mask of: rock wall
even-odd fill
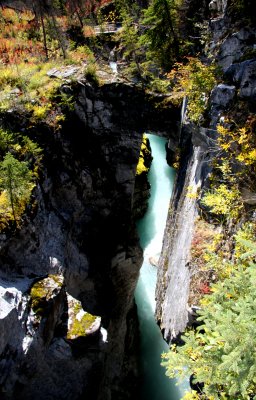
[[[223,81],[213,89],[209,102],[209,109],[208,120],[204,127],[196,126],[185,120],[181,130],[181,139],[180,146],[182,150],[181,162],[175,185],[165,232],[162,251],[159,263],[158,278],[156,293],[157,302],[156,317],[164,336],[167,341],[176,341],[185,329],[193,314],[193,308],[188,307],[191,274],[190,265],[190,248],[196,219],[198,215],[198,209],[197,198],[202,189],[207,188],[208,184],[208,176],[211,170],[210,160],[213,153],[216,149],[215,140],[217,134],[216,125],[223,122],[227,114],[238,113],[241,121],[246,120],[248,113],[255,113],[255,75],[256,71],[255,50],[255,29],[252,25],[242,26],[240,21],[238,26],[234,25],[228,16],[229,10],[227,2],[210,2],[211,8],[215,4],[218,9],[218,14],[216,18],[208,22],[212,39],[207,49],[208,53],[217,60],[223,71]],[[245,189],[245,203],[254,204],[254,193],[248,194]],[[172,157],[171,144],[170,147],[170,158]]]
[[[4,123],[13,129],[21,129],[33,136],[44,150],[44,166],[40,180],[34,192],[34,204],[24,219],[22,227],[14,232],[7,231],[0,236],[1,294],[0,304],[1,392],[1,399],[52,399],[122,399],[131,398],[136,388],[137,361],[136,354],[137,321],[133,297],[142,258],[132,216],[133,198],[136,166],[138,161],[143,131],[147,129],[167,136],[171,133],[172,141],[177,143],[176,126],[172,127],[171,120],[177,120],[177,111],[159,107],[164,97],[147,95],[136,87],[111,81],[98,87],[80,79],[77,83],[64,84],[62,90],[73,95],[75,100],[75,110],[66,120],[61,131],[55,132],[43,126],[38,126],[33,130],[26,126],[26,119],[15,110],[4,117]],[[53,287],[50,295],[39,286],[39,301],[34,299],[36,281],[49,276],[64,279],[63,283]],[[82,325],[88,321],[98,321],[95,328]],[[81,311],[76,318],[78,305],[74,301],[80,301]],[[69,335],[70,318],[75,324]],[[70,302],[70,296],[76,300]]]
[[[168,341],[173,341],[178,339],[181,332],[183,332],[189,321],[192,310],[189,309],[187,304],[189,295],[191,271],[189,263],[190,261],[190,249],[193,233],[194,221],[198,215],[197,200],[197,195],[205,183],[209,172],[209,153],[208,146],[211,139],[209,131],[189,125],[183,126],[182,133],[186,139],[182,146],[184,150],[181,159],[181,163],[174,187],[173,194],[170,205],[159,264],[156,292],[156,318],[159,324],[164,337]]]

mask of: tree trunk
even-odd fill
[[[15,212],[14,203],[14,198],[12,184],[12,175],[11,166],[9,165],[7,169],[8,179],[8,187],[10,198],[11,205],[12,211],[13,216],[15,224],[17,224],[16,216]]]
[[[170,10],[170,9],[166,0],[163,0],[164,5],[166,12],[168,24],[173,37],[173,41],[174,49],[176,57],[180,56],[179,55],[179,43],[178,38],[176,34],[174,29],[171,15]]]
[[[77,8],[76,7],[76,11],[75,11],[78,18],[80,24],[83,29],[83,22],[81,17]]]
[[[54,15],[52,13],[51,17],[54,29],[55,30],[58,42],[63,54],[63,58],[66,59],[66,53],[65,44],[63,42],[63,37],[62,33],[58,27],[57,24],[56,20]]]
[[[45,26],[41,8],[40,9],[40,16],[41,22],[43,33],[43,39],[45,54],[47,59],[49,58],[48,55],[47,43],[46,34]]]

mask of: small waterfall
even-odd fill
[[[111,61],[109,61],[109,65],[115,75],[116,74],[118,73],[117,65],[117,62]]]
[[[110,51],[109,58],[109,65],[115,75],[116,74],[118,73],[117,62],[116,52],[116,48],[115,47]]]
[[[185,124],[186,117],[187,103],[188,103],[186,95],[185,97],[184,95],[183,99],[181,111],[181,117],[180,126],[180,130],[182,129],[184,122]]]

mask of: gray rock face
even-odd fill
[[[245,188],[242,190],[242,194],[243,202],[250,205],[256,205],[256,193],[254,193]]]
[[[210,10],[215,16],[221,14],[223,15],[225,11],[227,4],[227,0],[211,0],[209,4],[209,8]]]
[[[236,90],[235,86],[231,86],[223,84],[218,84],[213,90],[211,96],[211,104],[214,105],[218,106],[222,108],[227,107],[234,97],[236,92]]]
[[[241,20],[233,21],[230,12],[232,13],[230,4],[225,0],[214,0],[209,3],[209,7],[213,14],[214,18],[209,21],[209,25],[211,36],[211,41],[207,45],[208,55],[218,63],[224,71],[232,64],[238,62],[244,57],[249,58],[247,55],[252,54],[252,58],[255,54],[256,32],[254,25],[252,24],[241,26],[241,21],[243,20],[243,16],[241,16]]]
[[[12,236],[8,233],[0,237],[0,256],[1,274],[8,274],[9,279],[19,274],[25,281],[51,274],[64,276],[66,292],[82,303],[83,311],[101,318],[100,324],[88,340],[73,339],[72,343],[66,339],[65,332],[68,325],[65,314],[67,303],[65,296],[49,314],[50,333],[45,341],[45,321],[41,321],[37,329],[28,330],[31,318],[28,288],[20,290],[15,283],[13,290],[3,290],[2,297],[4,324],[0,325],[2,367],[6,374],[2,376],[1,396],[4,400],[25,399],[77,400],[83,396],[89,399],[110,399],[120,391],[123,399],[130,398],[136,387],[136,339],[137,325],[133,299],[134,292],[142,259],[142,254],[135,231],[132,213],[136,165],[138,161],[143,131],[147,129],[166,136],[170,133],[173,141],[177,141],[176,131],[177,109],[170,110],[158,107],[164,98],[151,96],[132,86],[115,82],[93,88],[89,83],[80,82],[72,89],[65,85],[64,90],[73,90],[76,101],[75,111],[65,123],[60,133],[36,130],[34,134],[44,151],[44,169],[41,180],[35,191],[36,206],[32,213],[26,217],[23,227]],[[11,123],[19,127],[16,115],[11,114]]]
[[[213,90],[211,94],[210,102],[211,106],[211,127],[215,129],[218,122],[219,124],[221,116],[222,115],[224,110],[235,100],[237,92],[235,86],[233,85],[219,84]]]
[[[256,60],[255,59],[251,60],[248,60],[241,63],[237,63],[232,65],[226,70],[225,77],[239,88],[238,96],[243,99],[253,101],[255,101],[256,93]]]
[[[156,306],[156,317],[164,337],[168,341],[173,341],[178,339],[180,333],[184,331],[189,321],[189,310],[187,304],[189,295],[190,279],[191,272],[189,263],[190,257],[190,248],[193,232],[194,222],[198,214],[197,205],[197,193],[203,185],[209,171],[207,164],[208,152],[206,149],[206,134],[203,132],[196,134],[196,128],[192,133],[192,141],[194,137],[194,144],[186,142],[187,154],[183,159],[175,185],[173,196],[171,200],[169,214],[165,231],[163,246],[158,265],[158,276],[156,292],[157,303]]]
[[[33,280],[21,277],[11,280],[4,277],[1,280],[1,292],[0,305],[1,311],[0,336],[1,350],[1,398],[5,399],[14,398],[22,398],[22,390],[17,392],[17,387],[22,388],[24,384],[29,386],[29,382],[34,379],[40,369],[42,360],[42,348],[47,348],[51,342],[54,336],[55,327],[60,323],[60,317],[63,313],[64,293],[62,285],[62,281],[59,277],[55,280],[48,278],[44,280],[44,285],[37,289],[37,295],[39,290],[44,292],[41,298],[40,307],[45,307],[39,309],[39,297],[32,296],[32,290]],[[40,284],[35,282],[34,287]]]
[[[256,42],[256,30],[249,28],[244,28],[222,39],[219,47],[218,56],[218,61],[220,65],[224,71],[232,64],[240,60],[240,58],[244,55],[246,51],[252,51]]]
[[[211,152],[218,151],[216,141],[217,134],[216,127],[218,123],[225,123],[225,118],[234,107],[237,100],[243,100],[244,107],[248,110],[255,111],[256,64],[255,57],[246,61],[238,62],[248,54],[255,54],[256,30],[246,27],[232,33],[233,27],[226,15],[227,7],[220,1],[211,1],[210,6],[216,18],[210,21],[210,26],[213,40],[208,49],[211,57],[215,58],[224,71],[224,82],[216,86],[211,93],[209,104],[209,121],[207,127],[198,127],[191,124],[182,116],[184,124],[181,134],[181,146],[183,154],[170,205],[170,210],[165,232],[162,251],[159,263],[157,289],[156,293],[157,301],[156,316],[166,341],[177,340],[190,321],[191,308],[187,307],[188,301],[190,281],[190,252],[191,240],[198,211],[197,198],[201,188],[208,188],[208,175],[211,169]],[[243,201],[249,205],[255,205],[255,193],[245,188],[242,191]]]

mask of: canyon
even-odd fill
[[[33,201],[24,218],[21,228],[2,232],[0,236],[0,391],[2,400],[58,400],[79,400],[84,398],[103,400],[136,399],[138,384],[138,322],[134,294],[143,258],[135,225],[134,198],[137,165],[144,131],[168,138],[167,158],[171,160],[179,148],[181,156],[169,209],[158,268],[156,295],[156,319],[166,342],[179,341],[180,335],[193,320],[195,312],[193,305],[188,305],[191,278],[190,253],[195,223],[200,212],[197,196],[188,196],[188,190],[194,194],[209,186],[210,162],[216,143],[216,126],[235,103],[241,101],[244,107],[255,113],[255,80],[256,62],[254,57],[243,60],[242,56],[256,49],[256,29],[240,26],[232,30],[226,2],[211,2],[212,17],[209,22],[211,37],[208,50],[221,67],[224,76],[211,92],[208,121],[202,125],[193,123],[186,117],[186,110],[169,102],[169,95],[145,91],[135,83],[124,81],[115,74],[103,75],[104,81],[100,86],[75,75],[71,83],[63,79],[62,92],[74,97],[75,107],[64,122],[61,130],[56,132],[41,124],[31,130],[31,134],[43,150],[44,167],[40,174],[39,182],[33,192]],[[2,116],[2,125],[18,131],[27,129],[27,120],[14,109]],[[255,205],[255,194],[247,193],[244,201]]]
[[[135,86],[115,82],[107,83],[98,88],[80,80],[73,88],[63,84],[63,91],[73,91],[76,109],[59,134],[43,129],[35,132],[36,138],[44,150],[44,168],[41,179],[34,192],[34,208],[27,216],[22,228],[13,233],[7,232],[1,235],[1,252],[0,256],[2,289],[1,346],[1,385],[3,398],[37,399],[54,398],[76,399],[83,395],[105,399],[112,398],[129,398],[136,385],[137,358],[136,354],[137,320],[134,302],[134,292],[142,260],[142,254],[138,241],[132,210],[135,179],[143,131],[148,130],[164,136],[170,135],[172,141],[177,143],[177,130],[178,110],[161,107],[164,96],[148,96]],[[88,328],[85,336],[79,336],[79,323],[83,326],[76,308],[87,311]],[[8,119],[21,130],[25,120],[11,112]]]

